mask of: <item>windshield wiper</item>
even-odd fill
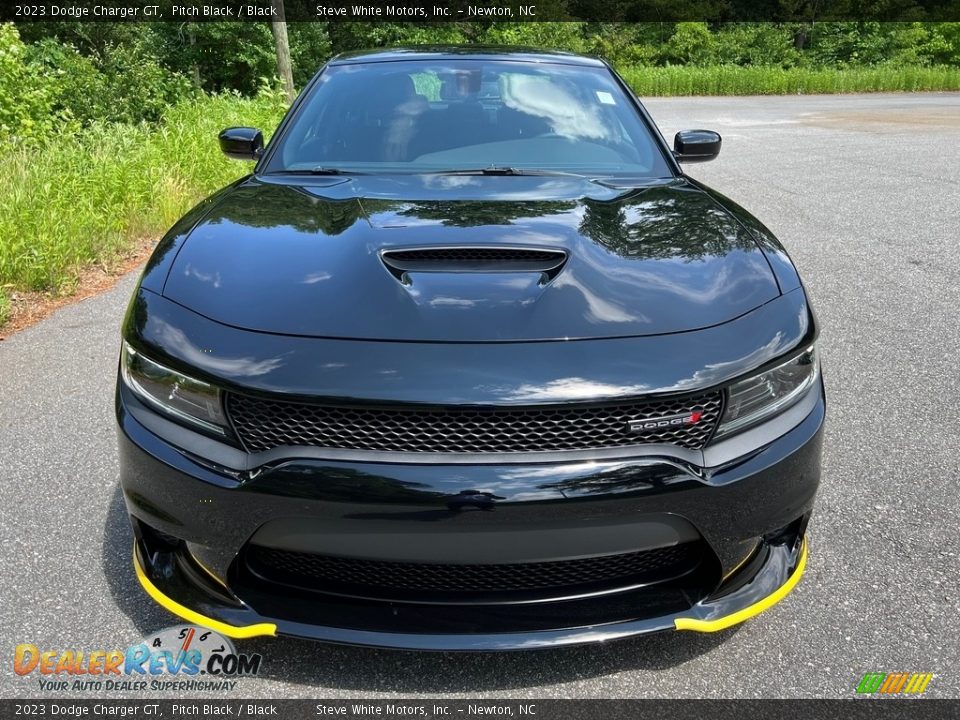
[[[576,173],[533,168],[520,168],[509,166],[500,166],[492,165],[487,167],[441,170],[428,172],[427,174],[448,175],[478,175],[501,176],[560,176],[582,178],[589,177],[584,175]]]
[[[558,176],[586,179],[590,177],[576,173],[533,168],[520,168],[509,166],[498,166],[492,165],[487,167],[437,170],[433,171],[424,171],[424,174],[435,175],[476,175],[499,176]],[[324,166],[318,166],[309,168],[275,170],[265,174],[270,175],[324,175],[328,176],[343,175],[364,175],[368,172]]]
[[[279,170],[266,173],[269,175],[293,175],[298,174],[321,175],[357,175],[365,173],[356,171],[324,166],[317,166],[312,168],[290,169]]]

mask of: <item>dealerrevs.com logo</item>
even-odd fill
[[[17,675],[36,677],[42,691],[88,691],[107,692],[154,691],[229,691],[234,689],[239,677],[257,675],[263,658],[258,654],[239,654],[229,639],[209,629],[191,625],[177,625],[147,636],[141,641],[122,650],[45,649],[31,643],[17,644],[14,655],[14,671]]]

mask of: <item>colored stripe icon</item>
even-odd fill
[[[897,694],[901,693],[908,694],[922,694],[933,677],[933,673],[866,673],[855,690],[860,694]]]

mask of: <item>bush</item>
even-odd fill
[[[811,34],[810,60],[815,64],[831,66],[849,66],[880,65],[890,63],[917,65],[956,64],[960,61],[960,23],[884,23],[874,22],[852,23],[833,22],[818,24]]]
[[[677,24],[674,34],[669,39],[660,54],[661,59],[669,63],[699,65],[708,65],[716,62],[716,40],[704,22],[682,22]]]
[[[107,99],[107,82],[104,74],[100,72],[91,58],[80,54],[73,46],[63,44],[51,39],[44,39],[28,47],[25,59],[31,71],[42,76],[55,109],[61,112],[63,117],[84,121],[101,116],[108,117],[112,109]]]
[[[930,60],[934,64],[941,64],[960,65],[960,21],[951,23],[938,23],[931,30],[931,39],[929,45]]]
[[[454,44],[467,42],[471,39],[460,28],[468,23],[435,23],[425,26],[412,23],[382,22],[328,22],[328,38],[331,54],[388,46]],[[299,35],[302,31],[295,28],[295,34]]]
[[[153,55],[162,59],[165,67],[183,76],[190,77],[196,73],[199,85],[205,90],[213,92],[236,90],[249,95],[254,94],[260,77],[276,74],[275,46],[269,23],[255,22],[197,22],[188,24],[168,23],[151,23]],[[294,52],[294,40],[291,36],[291,51]]]
[[[714,55],[718,64],[733,64],[746,66],[791,67],[797,65],[801,60],[800,52],[794,47],[794,34],[788,27],[779,25],[750,23],[727,26],[716,34],[716,45]]]
[[[119,122],[157,121],[171,105],[197,94],[198,90],[184,75],[172,72],[161,66],[159,60],[137,45],[126,45],[112,48],[99,65],[108,82],[108,99],[115,107],[113,115],[99,118]]]
[[[102,59],[82,54],[74,47],[46,37],[31,45],[23,44],[14,25],[4,24],[0,27],[0,147],[38,144],[53,136],[59,140],[86,125],[98,122],[118,122],[133,123],[159,120],[166,108],[185,98],[196,95],[197,91],[185,77],[165,69],[138,43],[109,48]]]
[[[585,40],[587,53],[601,57],[616,65],[655,65],[664,42],[664,29],[659,26],[652,28],[646,24],[602,23],[595,25]]]
[[[545,23],[527,22],[498,22],[490,24],[480,38],[480,42],[486,44],[524,46],[580,52],[584,52],[587,46],[583,38],[584,23],[566,22]]]
[[[30,68],[26,63],[27,50],[13,24],[0,24],[0,147],[29,143],[40,139],[51,133],[57,120],[53,113],[53,93],[47,79]]]
[[[197,92],[185,77],[161,67],[158,60],[136,43],[110,48],[102,60],[81,54],[75,47],[47,38],[31,46],[27,53],[27,61],[31,68],[42,75],[53,98],[53,108],[65,118],[73,119],[85,125],[95,121],[136,123],[142,121],[157,121],[169,106]]]
[[[314,22],[288,23],[291,59],[293,67],[295,85],[302,88],[312,77],[332,54],[330,38],[325,24]]]

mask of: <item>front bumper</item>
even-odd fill
[[[216,600],[219,591],[190,570],[188,559],[173,555],[157,556],[148,564],[143,544],[134,545],[134,561],[138,578],[145,591],[159,604],[177,616],[230,637],[241,639],[262,636],[287,635],[340,644],[414,650],[465,650],[488,651],[544,648],[598,642],[669,630],[716,632],[741,623],[771,607],[789,594],[802,576],[807,561],[807,540],[803,538],[791,548],[787,542],[766,546],[766,560],[744,586],[726,596],[700,602],[685,611],[663,616],[593,626],[506,633],[409,633],[368,631],[262,617],[250,608]],[[181,600],[175,600],[169,593],[177,595]]]
[[[122,488],[136,533],[134,556],[140,582],[153,598],[176,615],[236,638],[280,634],[354,645],[433,650],[496,650],[546,647],[600,641],[671,629],[713,632],[741,622],[780,601],[798,582],[806,561],[805,529],[819,481],[824,402],[820,387],[811,411],[791,431],[723,466],[698,468],[657,456],[594,462],[467,466],[386,464],[294,459],[240,477],[173,446],[146,427],[128,409],[137,402],[121,392],[118,400]],[[695,540],[703,550],[703,561],[682,582],[529,604],[502,602],[466,605],[361,599],[253,582],[242,561],[251,542],[292,551],[382,557],[397,562],[542,562]],[[455,508],[449,502],[466,488],[480,488],[496,499],[491,507]]]

